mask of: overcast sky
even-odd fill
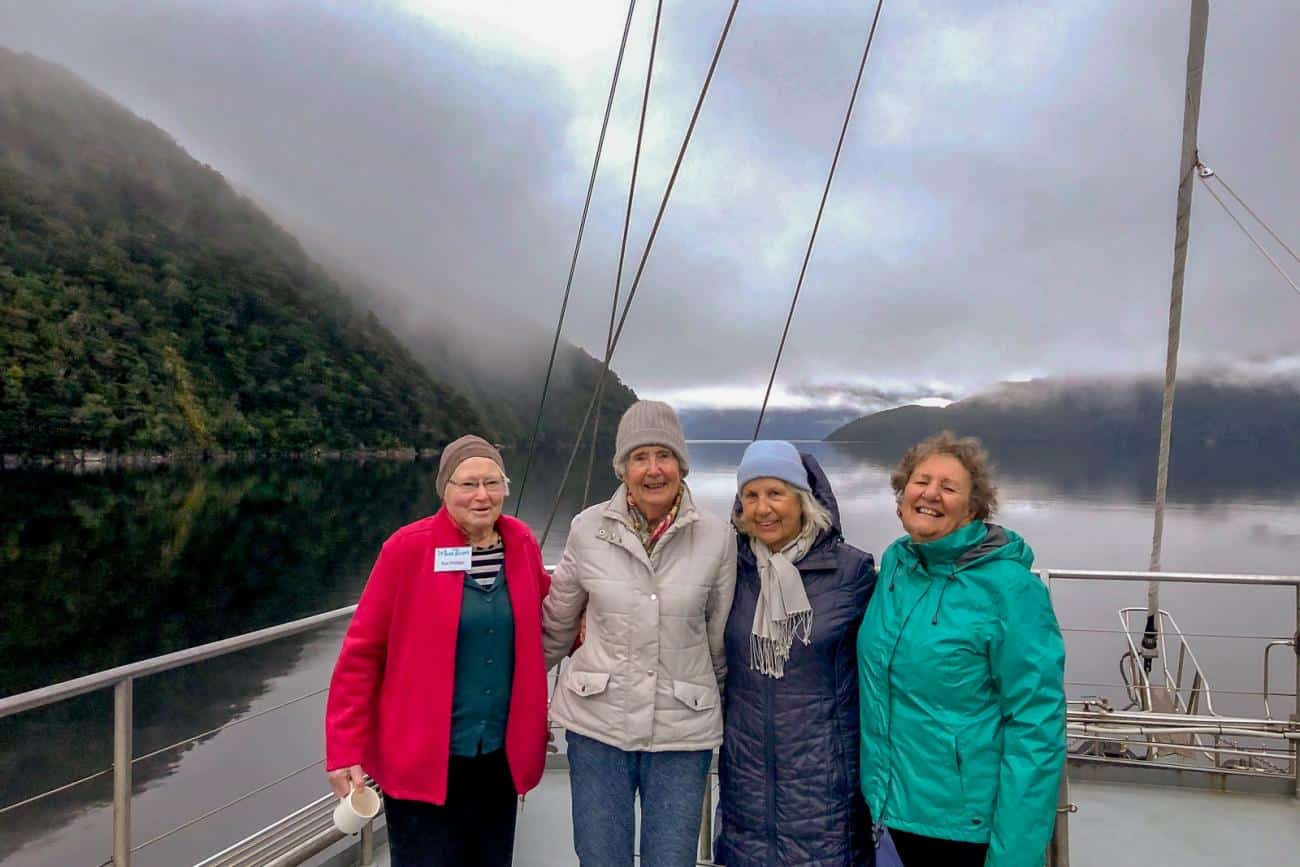
[[[959,396],[1006,378],[1067,374],[1163,372],[1188,25],[1188,0],[1013,2],[887,0],[778,379],[778,402],[789,405],[846,395],[865,409],[931,395]],[[440,314],[449,298],[473,297],[484,308],[523,312],[548,329],[554,326],[627,5],[621,2],[453,2],[449,0],[42,0],[1,0],[0,44],[60,62],[166,131],[312,243],[403,295],[413,317]],[[688,403],[756,405],[761,398],[874,8],[874,3],[742,1],[614,364],[638,393]],[[1300,60],[1300,5],[1292,0],[1240,0],[1212,4],[1200,133],[1201,155],[1295,250],[1300,243]],[[1195,194],[1182,349],[1185,367],[1300,370],[1300,300],[1200,188]],[[603,347],[655,3],[639,0],[565,335],[597,355]],[[628,260],[639,256],[729,5],[721,0],[671,0],[665,6]]]

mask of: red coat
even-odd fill
[[[446,801],[456,645],[464,583],[464,572],[434,572],[434,547],[466,546],[466,538],[444,509],[397,531],[382,548],[346,634],[331,681],[326,711],[326,769],[333,770],[359,764],[378,782],[383,791],[396,797],[442,804]],[[540,628],[541,600],[549,590],[550,579],[544,569],[539,548],[527,524],[503,514],[495,525],[504,542],[506,581],[514,619],[514,663],[504,747],[517,793],[523,794],[537,785],[544,769],[547,728],[547,687]]]

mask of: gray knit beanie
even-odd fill
[[[439,498],[444,496],[447,483],[458,466],[465,460],[476,457],[484,457],[493,460],[501,470],[503,477],[505,473],[504,462],[498,450],[486,440],[476,435],[465,435],[448,444],[441,453],[438,472],[436,478],[436,488]]]
[[[641,400],[632,404],[624,413],[619,423],[616,438],[616,448],[613,465],[620,478],[632,451],[645,445],[662,445],[673,451],[680,465],[682,478],[689,472],[689,457],[685,439],[677,416],[671,406],[661,401]]]

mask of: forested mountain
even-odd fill
[[[538,337],[536,359],[507,372],[476,362],[446,339],[433,340],[402,318],[401,339],[356,301],[358,288],[317,264],[294,238],[212,169],[193,160],[171,137],[56,65],[0,48],[0,453],[43,453],[74,448],[153,452],[196,450],[300,450],[310,448],[435,447],[470,429],[517,444],[531,425],[548,342]],[[576,427],[599,368],[588,355],[565,344],[546,418],[555,440]],[[615,380],[610,412],[617,413],[634,397]]]
[[[826,439],[869,442],[901,449],[944,428],[983,439],[990,446],[1042,445],[1093,451],[1154,454],[1160,431],[1162,383],[1151,379],[1134,382],[1095,380],[1041,380],[1007,384],[942,408],[907,406],[872,414],[836,429]],[[1300,451],[1300,380],[1280,378],[1249,383],[1195,378],[1180,382],[1176,391],[1172,441],[1175,452],[1230,448],[1281,448],[1293,457]]]

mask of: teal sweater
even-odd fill
[[[475,756],[503,748],[511,690],[513,658],[513,615],[503,568],[492,588],[484,590],[470,575],[466,574],[457,639],[452,710],[450,753],[459,756]]]

